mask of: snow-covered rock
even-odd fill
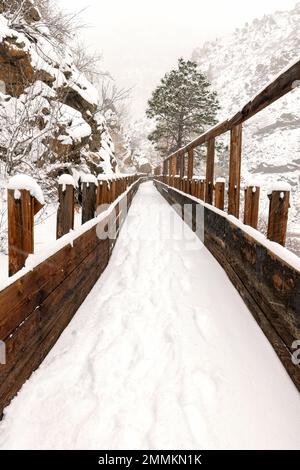
[[[116,166],[114,148],[105,120],[98,110],[98,93],[96,89],[76,67],[71,50],[66,46],[58,43],[51,33],[42,17],[35,0],[25,0],[21,16],[13,15],[21,5],[13,0],[9,2],[0,0],[0,161],[5,163],[0,167],[0,172],[11,175],[17,172],[29,173],[36,178],[45,190],[46,196],[50,197],[53,186],[53,179],[63,172],[73,172],[73,167],[78,171],[97,173],[103,171],[111,171]]]

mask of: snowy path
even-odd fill
[[[149,182],[140,187],[118,241],[108,268],[40,368],[25,385],[6,411],[5,419],[0,425],[0,448],[96,448],[100,449],[137,448],[150,449],[187,448],[300,448],[300,397],[269,344],[217,262],[189,230],[184,230],[189,239],[180,240],[178,235],[185,225]],[[167,232],[169,216],[173,215],[174,231],[172,239],[162,238]]]

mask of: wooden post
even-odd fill
[[[245,188],[244,212],[244,224],[248,225],[256,229],[257,229],[258,225],[259,205],[260,191],[260,187],[251,185]]]
[[[171,175],[174,177],[176,175],[177,171],[177,156],[175,155],[171,157]]]
[[[188,169],[187,174],[188,180],[191,180],[193,176],[194,162],[194,149],[190,149],[188,152]]]
[[[215,207],[216,207],[221,210],[224,210],[225,196],[225,182],[220,180],[217,180],[215,184]]]
[[[183,152],[180,157],[180,184],[179,189],[182,190],[183,190],[183,180],[185,172],[185,156],[184,152]]]
[[[74,185],[70,184],[59,184],[59,190],[58,188],[59,198],[59,205],[57,213],[57,239],[70,232],[70,230],[74,229]]]
[[[94,218],[95,217],[96,207],[96,180],[92,181],[92,177],[90,181],[84,181],[82,184],[82,224]]]
[[[197,197],[203,201],[204,201],[205,195],[205,187],[206,185],[205,180],[204,178],[200,178],[199,191],[199,196]]]
[[[8,204],[8,243],[9,265],[9,276],[13,275],[24,267],[28,255],[34,252],[34,215],[36,215],[43,206],[36,198],[32,197],[29,191],[25,190],[18,190],[18,198],[15,198],[15,189],[9,189],[7,202]]]
[[[276,242],[284,246],[285,246],[287,230],[288,214],[290,195],[290,191],[281,191],[274,191],[269,195],[270,201],[269,214],[268,227],[267,238],[272,241]]]
[[[196,186],[196,181],[194,177],[191,179],[190,186],[190,194],[193,196],[197,195],[195,194]]]
[[[112,176],[112,178],[110,180],[110,201],[111,203],[115,201],[116,197],[116,180],[114,176]]]
[[[207,146],[207,153],[206,174],[206,183],[205,198],[205,202],[210,203],[208,204],[213,204],[213,193],[214,171],[215,149],[215,139],[212,139],[208,141]]]
[[[241,124],[234,127],[231,131],[230,153],[229,174],[228,204],[228,213],[239,219],[240,197],[240,187],[241,165],[242,141],[242,126]]]
[[[102,205],[107,205],[111,202],[110,201],[109,182],[106,180],[104,180],[98,179],[97,198],[97,209]]]

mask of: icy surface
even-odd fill
[[[30,192],[31,196],[36,198],[41,204],[44,204],[44,198],[43,193],[40,187],[36,181],[31,177],[27,175],[22,174],[18,174],[12,177],[11,177],[6,188],[11,190],[15,190],[15,197],[18,198],[19,196],[19,191],[26,190]]]
[[[221,267],[153,187],[150,182],[142,185],[135,198],[107,269],[39,369],[24,386],[8,408],[0,425],[0,447],[4,449],[15,448],[113,449],[274,448],[299,448],[300,404],[299,395],[276,355]],[[174,234],[168,237],[170,213],[173,217]]]

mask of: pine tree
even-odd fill
[[[201,73],[198,69],[197,63],[190,60],[186,61],[180,57],[178,64],[178,68],[171,71],[164,76],[160,84],[154,91],[151,98],[148,102],[148,107],[146,113],[149,118],[155,119],[156,123],[156,128],[148,137],[155,145],[157,150],[161,152],[165,156],[185,145],[197,135],[201,134],[208,127],[216,123],[216,112],[220,109],[216,92],[211,90],[211,85],[205,74]]]

